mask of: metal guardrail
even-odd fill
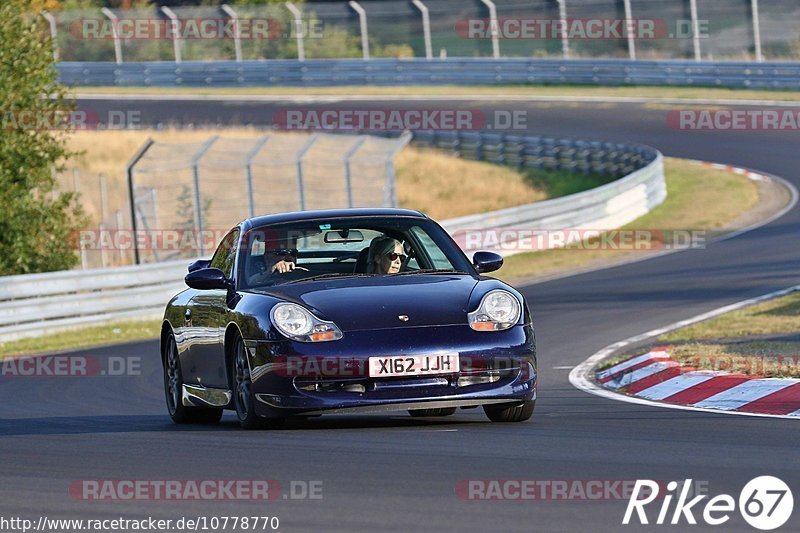
[[[40,336],[51,332],[126,318],[147,318],[160,316],[168,299],[184,287],[183,277],[188,261],[180,261],[125,267],[57,272],[0,277],[0,343],[21,338]]]
[[[715,87],[766,89],[800,89],[800,62],[722,62],[678,60],[653,61],[609,59],[585,59],[469,58],[430,60],[420,59],[374,59],[367,61],[359,59],[232,61],[198,62],[143,62],[118,64],[110,62],[62,62],[57,65],[63,83],[73,86],[249,87],[268,86],[418,85],[571,84],[604,85],[710,86]]]
[[[551,200],[443,221],[442,225],[459,241],[465,231],[510,228],[549,230],[571,228],[611,229],[625,224],[646,213],[666,198],[662,156],[656,149],[639,145],[450,131],[435,133],[417,133],[414,141],[417,145],[434,146],[451,150],[461,157],[491,161],[523,167],[560,169],[620,176],[617,180],[591,190]],[[184,259],[170,262],[104,269],[59,272],[0,277],[0,342],[36,336],[60,330],[106,322],[117,319],[159,317],[168,299],[184,287],[183,280],[189,260]]]
[[[547,231],[578,228],[600,230],[617,228],[645,214],[664,201],[667,195],[662,154],[653,148],[641,145],[494,134],[449,131],[445,132],[417,132],[413,144],[448,149],[459,156],[521,167],[601,174],[621,178],[602,186],[563,197],[505,209],[447,220],[441,224],[468,254],[483,248],[507,255],[520,250],[512,243],[499,241],[496,247],[483,245],[472,248],[470,237],[471,233],[505,229]]]

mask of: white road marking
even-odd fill
[[[361,101],[369,102],[384,101],[412,101],[427,100],[457,101],[461,100],[484,101],[594,103],[648,104],[653,103],[684,105],[762,106],[795,108],[800,106],[800,102],[795,101],[717,99],[687,98],[635,97],[599,96],[515,95],[492,94],[434,95],[324,95],[313,95],[279,94],[268,95],[248,94],[173,94],[131,93],[118,94],[110,93],[78,93],[74,95],[76,99],[96,100],[191,101],[235,101],[308,103],[321,102],[327,103]]]

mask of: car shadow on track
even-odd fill
[[[202,432],[241,431],[238,422],[231,416],[226,416],[219,424],[175,425],[165,415],[126,415],[122,416],[79,416],[0,419],[0,437],[22,435],[91,434],[114,433],[168,432]],[[281,430],[263,430],[268,431],[279,431],[355,429],[408,428],[434,429],[451,428],[467,425],[490,424],[489,421],[475,418],[465,419],[454,417],[446,419],[442,418],[423,419],[400,415],[349,416],[335,415],[330,417],[291,420]]]

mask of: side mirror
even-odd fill
[[[496,271],[502,267],[504,260],[502,256],[494,252],[478,251],[473,256],[473,265],[479,273],[486,273]]]
[[[185,282],[189,287],[200,290],[223,289],[228,289],[230,285],[229,281],[221,270],[214,268],[204,268],[189,273],[185,277]]]
[[[191,263],[188,267],[188,272],[193,272],[202,269],[208,268],[211,261],[208,259],[199,259]]]

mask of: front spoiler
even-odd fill
[[[513,403],[521,403],[521,399],[505,398],[503,399],[472,399],[450,400],[409,401],[394,403],[385,403],[324,409],[313,411],[302,411],[302,415],[342,414],[353,413],[382,413],[394,411],[402,411],[418,409],[433,409],[457,407],[475,407],[488,404]],[[269,395],[257,394],[256,398],[273,409],[294,410],[290,408],[285,408],[268,402]]]

